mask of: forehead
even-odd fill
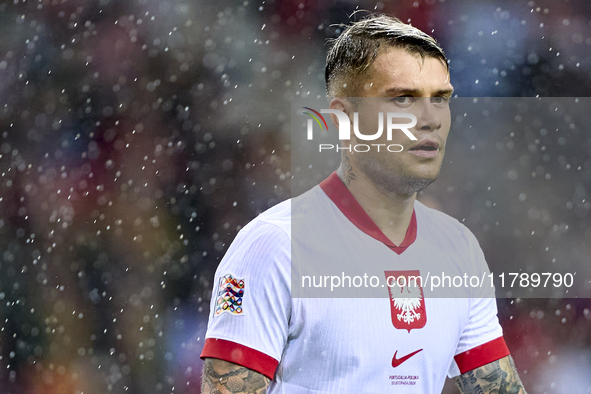
[[[443,60],[428,56],[423,58],[418,54],[411,53],[402,48],[391,47],[385,50],[378,55],[368,71],[368,76],[364,84],[364,96],[383,96],[388,91],[400,90],[418,92],[420,96],[429,97],[438,92],[452,89],[447,68]]]

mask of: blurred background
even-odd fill
[[[203,345],[215,268],[238,230],[263,210],[291,196],[290,107],[293,98],[324,95],[323,69],[327,38],[336,37],[355,9],[390,13],[438,38],[450,60],[452,82],[459,97],[586,97],[591,88],[591,3],[584,1],[487,1],[425,0],[392,2],[284,0],[247,1],[163,0],[15,0],[0,2],[0,393],[127,393],[198,393],[202,363],[198,356]],[[478,236],[492,269],[522,259],[591,263],[590,189],[591,185],[591,132],[571,119],[574,126],[558,135],[536,124],[505,130],[471,128],[470,138],[456,138],[441,179],[420,196],[426,202],[462,220]],[[587,298],[498,299],[504,334],[529,393],[591,393],[591,300]],[[466,151],[483,159],[478,167],[462,161]],[[502,156],[501,166],[484,159]],[[457,392],[451,383],[443,393]]]

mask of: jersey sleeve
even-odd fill
[[[473,296],[470,300],[470,308],[468,320],[461,334],[452,363],[447,375],[451,378],[480,367],[504,357],[510,354],[503,337],[503,333],[497,315],[497,307],[494,286],[487,285],[473,289]],[[468,254],[470,266],[481,275],[487,276],[490,272],[483,253],[474,235],[467,228],[464,235],[468,243]]]
[[[250,224],[241,231],[231,245],[215,273],[209,320],[204,348],[200,358],[215,358],[231,362],[258,372],[272,379],[279,362],[287,340],[289,319],[291,312],[290,280],[291,244],[289,237],[281,228],[273,224],[258,221]]]

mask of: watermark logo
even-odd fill
[[[382,137],[385,129],[387,142],[392,140],[394,130],[400,130],[411,140],[417,141],[417,138],[408,130],[417,124],[417,120],[416,116],[410,113],[389,112],[384,114],[383,112],[378,112],[378,130],[372,134],[364,134],[360,131],[359,124],[359,112],[353,112],[353,133],[358,140],[367,141],[374,141]],[[314,140],[314,121],[318,124],[321,130],[328,130],[328,126],[326,121],[322,114],[334,114],[338,120],[338,136],[339,140],[351,140],[351,122],[349,116],[343,111],[332,109],[321,109],[319,112],[309,107],[301,107],[309,112],[301,112],[311,117],[307,121],[307,140]],[[319,144],[319,151],[328,150],[347,150],[351,152],[367,152],[374,148],[379,152],[381,147],[389,152],[402,152],[403,146],[399,144],[377,144],[350,144],[347,148],[332,144]],[[406,119],[410,122],[402,123],[398,123],[402,119]]]
[[[303,112],[303,114],[309,115],[312,119],[308,119],[307,126],[307,139],[312,141],[313,137],[313,126],[312,120],[313,118],[315,120],[322,130],[323,130],[322,123],[320,123],[320,118],[326,128],[326,130],[328,130],[328,126],[326,121],[322,115],[317,111],[311,108],[307,107],[301,107],[303,108],[312,112],[313,112],[313,114],[308,112]]]

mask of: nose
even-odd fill
[[[416,107],[417,111],[415,114],[417,118],[417,123],[415,127],[417,130],[424,131],[434,131],[440,129],[442,125],[442,117],[441,110],[433,105],[430,98],[426,97],[422,97],[418,99],[419,103]]]

